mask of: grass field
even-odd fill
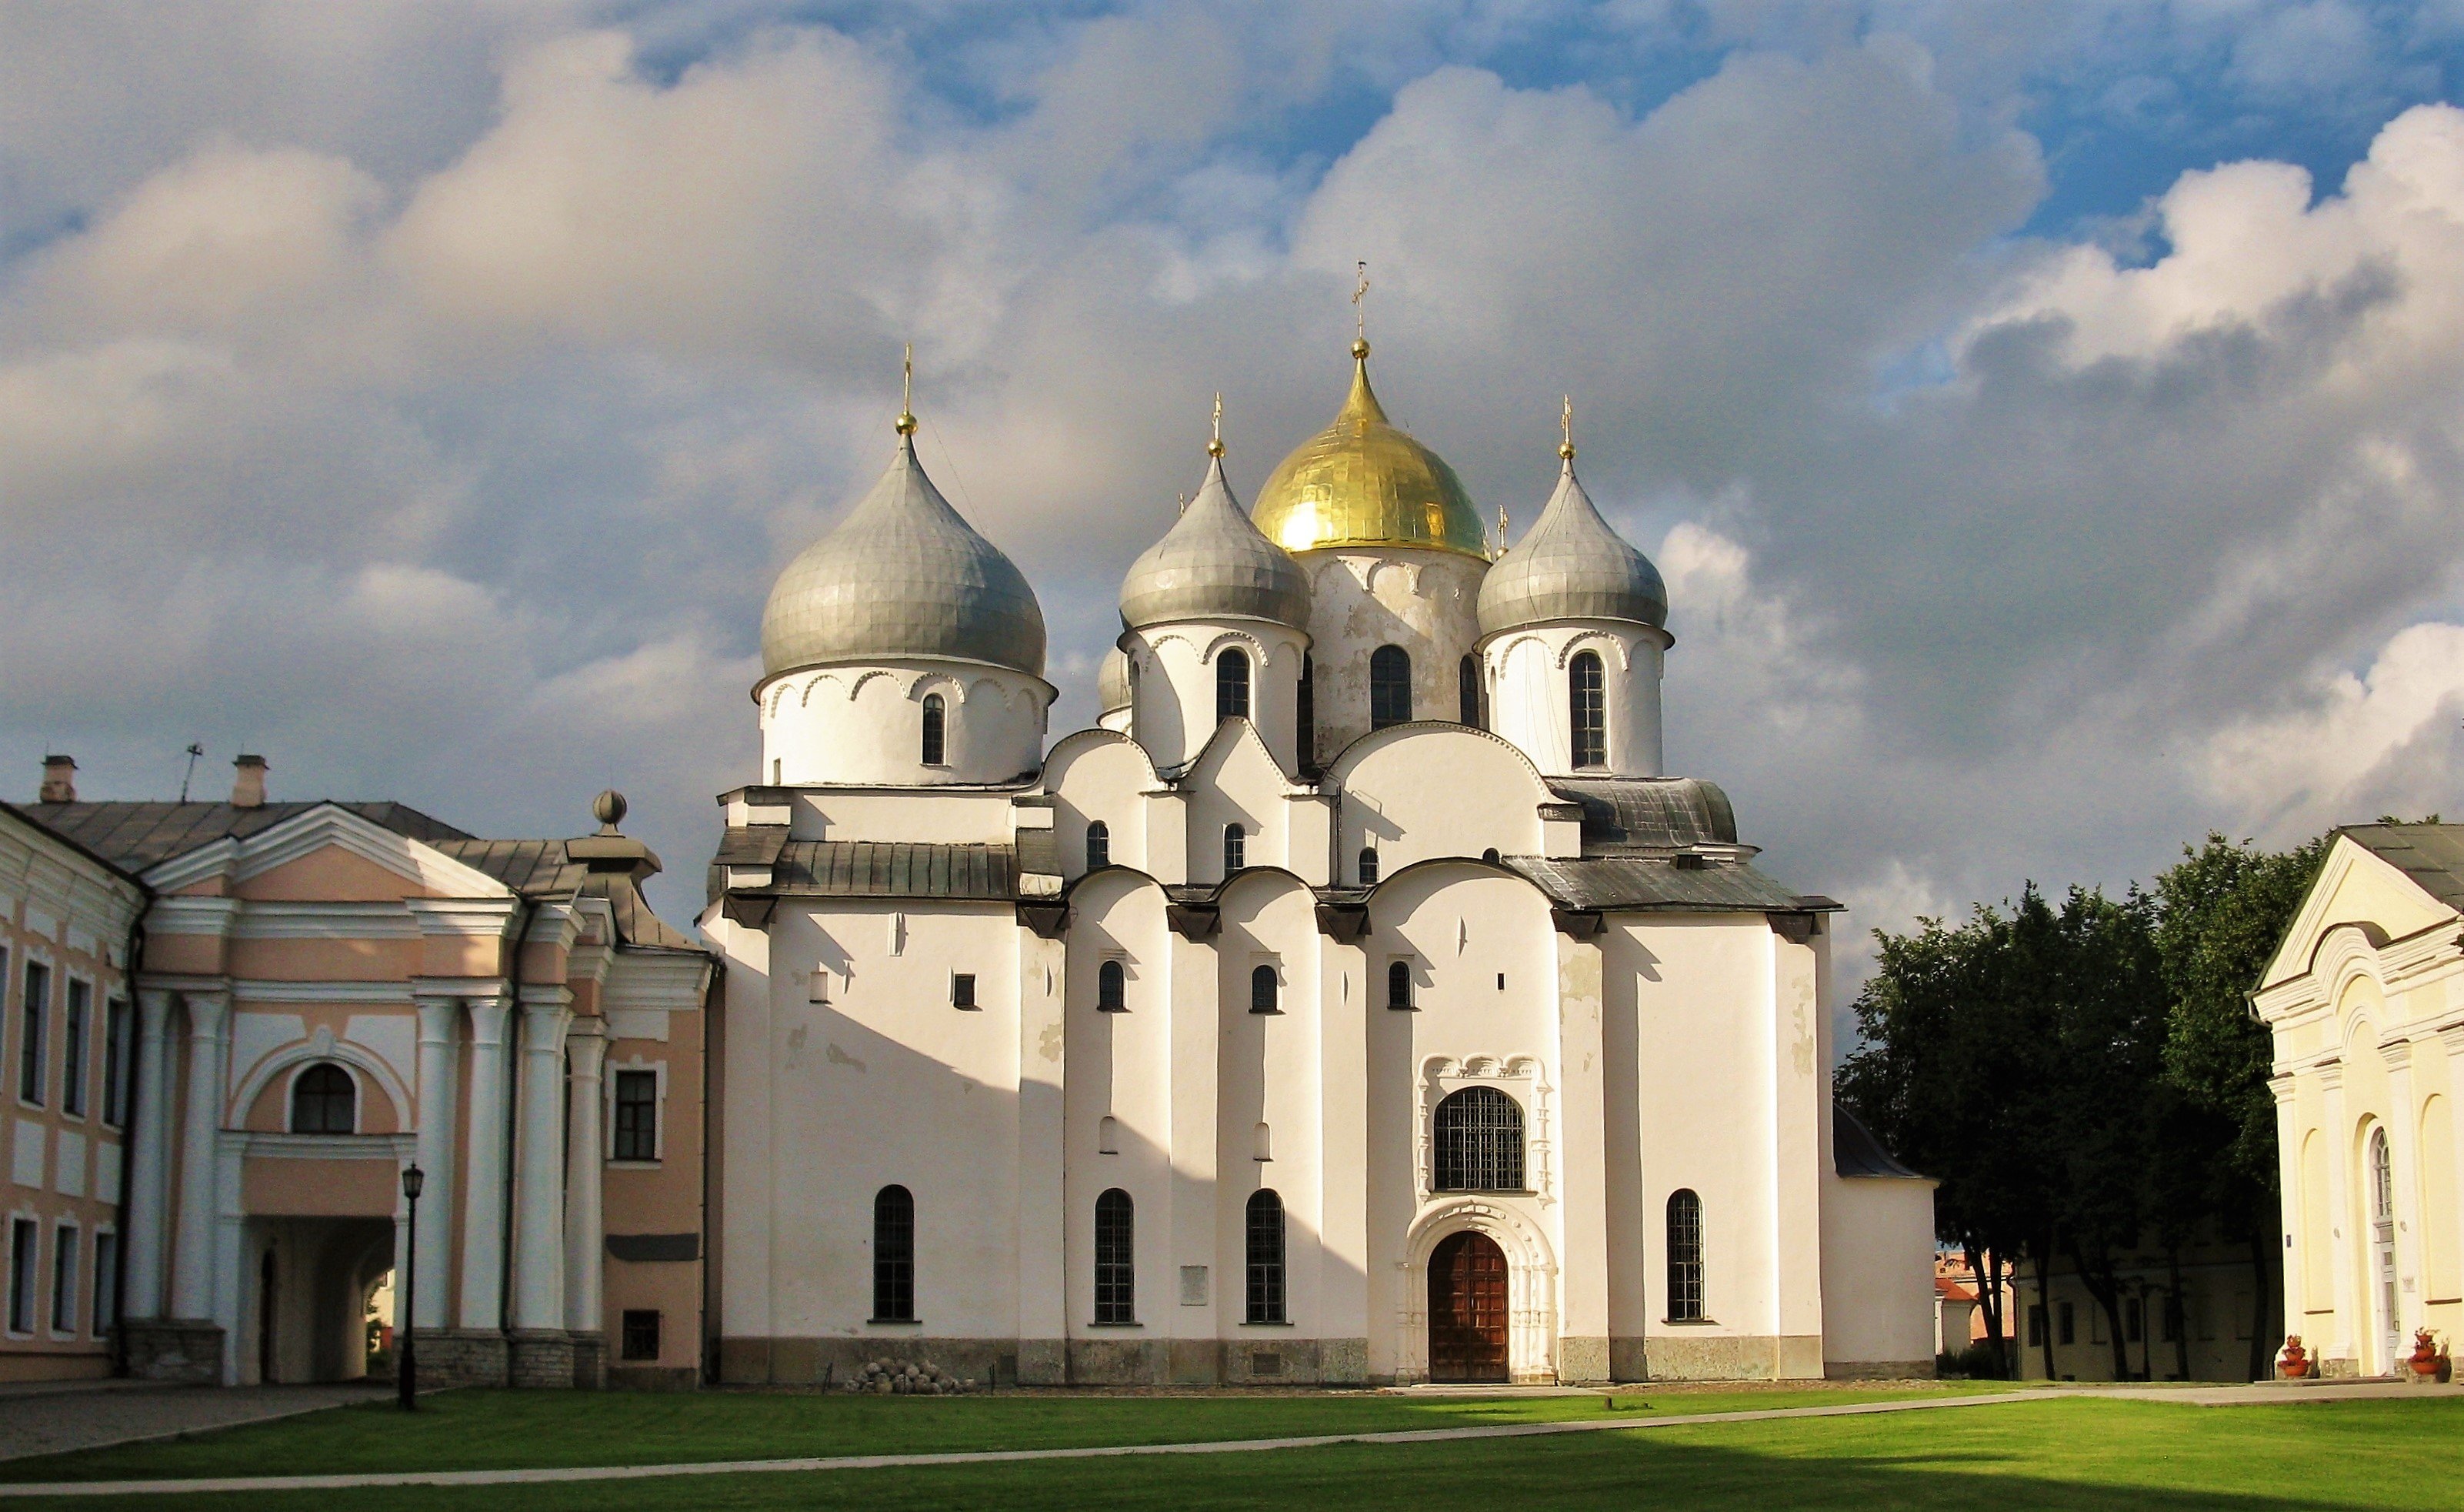
[[[721,1476],[576,1484],[29,1501],[16,1506],[203,1505],[334,1512],[403,1507],[545,1512],[562,1508],[996,1507],[1001,1510],[1156,1504],[1183,1511],[1286,1506],[1522,1511],[1529,1507],[1845,1508],[2453,1508],[2464,1506],[2464,1399],[2316,1402],[2215,1409],[2149,1402],[2039,1398],[1953,1411],[1675,1427],[1536,1438],[806,1474]],[[184,1441],[8,1465],[11,1479],[670,1461],[972,1448],[1180,1441],[1602,1416],[1597,1398],[1450,1401],[1384,1397],[875,1400],[779,1396],[582,1397],[469,1392],[439,1398],[414,1427],[378,1408],[357,1408]],[[1874,1392],[1639,1392],[1654,1416],[1850,1399]]]

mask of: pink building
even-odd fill
[[[228,803],[79,803],[64,758],[48,768],[43,801],[18,812],[88,873],[86,915],[15,904],[11,947],[55,960],[54,981],[87,982],[93,1113],[19,1102],[11,1192],[39,1228],[38,1269],[72,1231],[87,1303],[67,1333],[0,1342],[0,1368],[24,1376],[105,1371],[112,1272],[130,1374],[230,1383],[341,1379],[364,1373],[366,1301],[408,1250],[403,1171],[424,1170],[410,1292],[423,1375],[531,1385],[692,1385],[701,1371],[703,1298],[702,1070],[712,958],[652,913],[638,889],[659,859],[621,832],[622,796],[601,795],[598,833],[574,839],[483,840],[397,803],[270,802],[263,760],[243,755]],[[10,1066],[51,1029],[11,1004]],[[75,1001],[56,986],[60,1030],[40,1053],[61,1065]],[[83,1151],[86,1174],[63,1177],[65,1151]],[[107,898],[138,927],[112,934]],[[23,1152],[36,1127],[51,1167]]]

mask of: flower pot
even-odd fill
[[[2311,1363],[2306,1354],[2300,1337],[2297,1335],[2288,1337],[2279,1356],[2277,1367],[2282,1378],[2289,1380],[2305,1378],[2310,1372]]]

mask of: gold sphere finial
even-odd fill
[[[1561,430],[1563,438],[1557,454],[1570,463],[1576,453],[1573,439],[1573,420],[1571,395],[1563,397],[1561,415]]]
[[[1226,452],[1221,436],[1222,401],[1220,391],[1215,395],[1211,438],[1206,451],[1210,456],[1221,458]]]
[[[912,411],[913,345],[906,343],[903,367],[902,409],[894,423],[895,431],[902,436],[910,436],[917,430],[918,421]]]
[[[1356,339],[1351,347],[1352,355],[1357,360],[1365,360],[1371,350],[1370,344],[1364,339]]]

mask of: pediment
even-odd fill
[[[2402,940],[2457,919],[2457,911],[2430,895],[2412,878],[2344,834],[2337,836],[2285,936],[2261,977],[2262,991],[2311,972],[2328,937],[2349,926],[2377,941]]]
[[[243,839],[227,839],[165,861],[145,873],[145,880],[159,892],[174,892],[210,878],[222,878],[239,896],[262,900],[386,901],[411,897],[487,899],[511,897],[503,882],[432,848],[393,832],[338,805],[321,804]]]

